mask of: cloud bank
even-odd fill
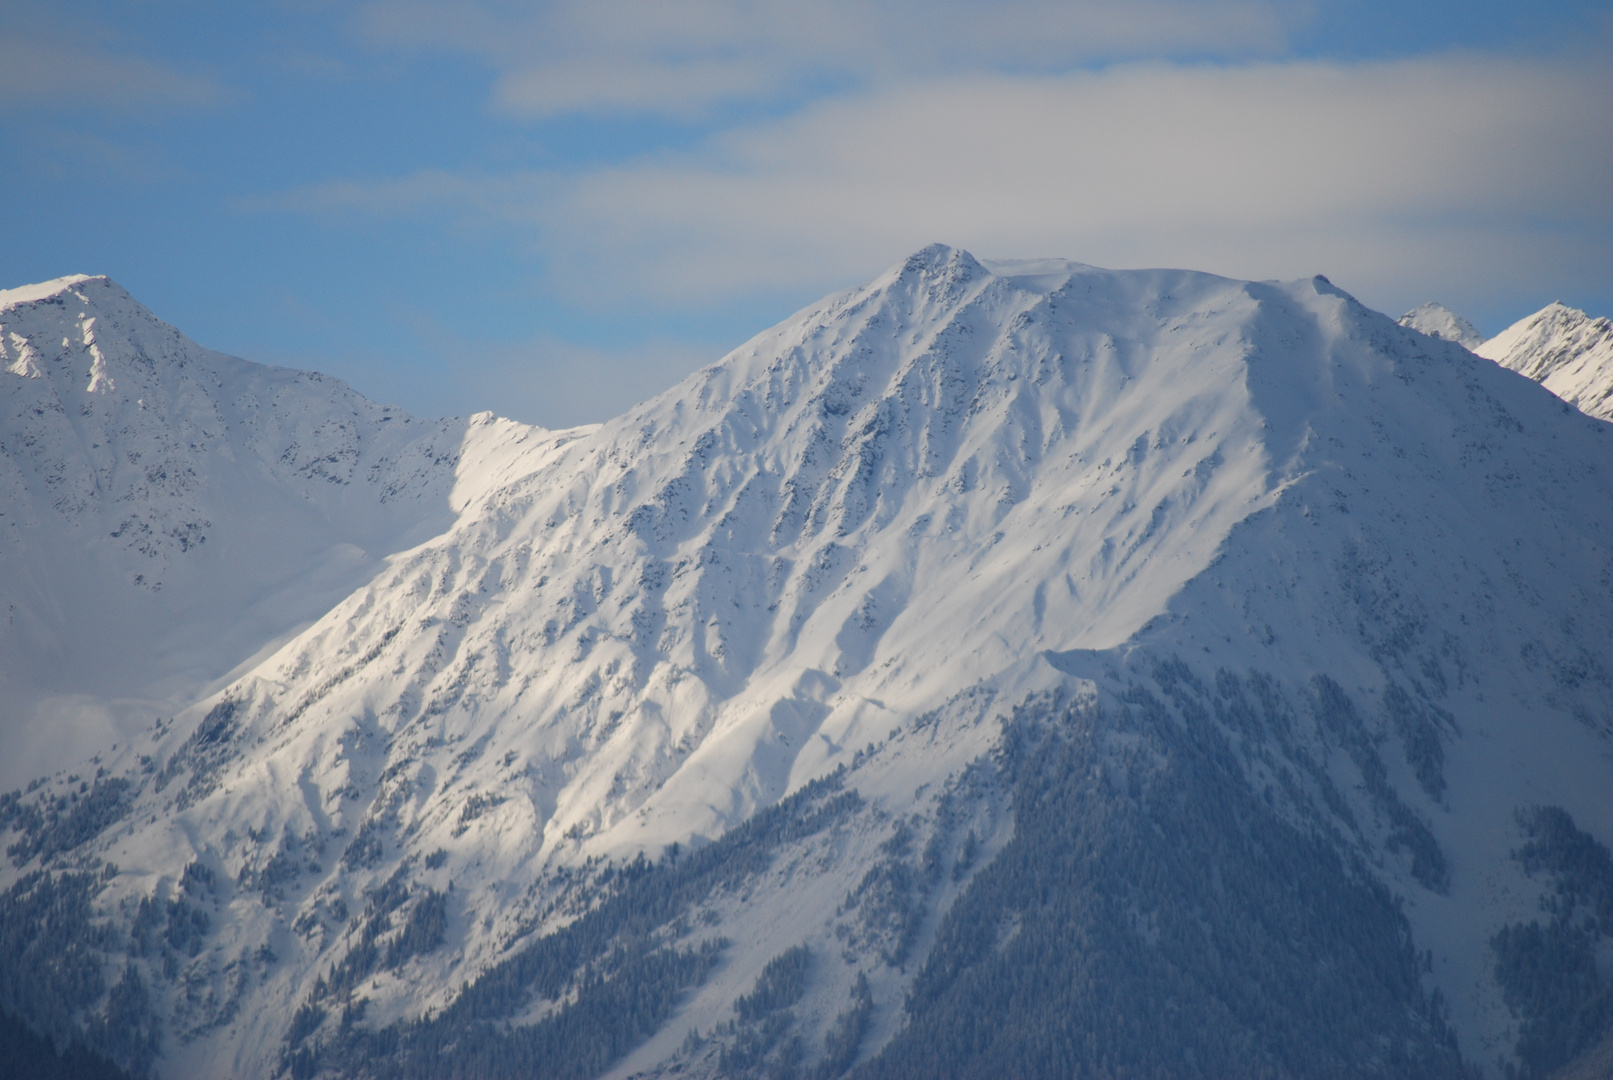
[[[377,0],[364,7],[359,23],[370,40],[383,46],[428,51],[452,49],[480,58],[496,71],[495,102],[512,113],[534,117],[579,113],[637,112],[688,117],[725,103],[786,96],[837,85],[879,85],[907,79],[990,70],[1055,71],[1083,62],[1140,57],[1235,56],[1277,52],[1303,11],[1299,4],[1256,0],[1007,0],[986,4],[964,0],[884,0],[881,4],[840,0],[679,0],[650,4],[629,0],[564,0],[538,5],[492,0]]]
[[[987,73],[909,79],[823,99],[777,118],[717,132],[693,150],[578,170],[464,174],[437,171],[378,181],[319,185],[275,197],[281,208],[368,213],[430,212],[517,229],[546,255],[552,284],[584,302],[602,295],[665,304],[707,304],[750,293],[826,287],[855,280],[933,239],[964,245],[983,255],[1059,255],[1105,266],[1174,265],[1257,278],[1325,272],[1373,301],[1439,283],[1447,296],[1493,294],[1525,273],[1560,277],[1610,272],[1613,206],[1613,67],[1598,57],[1576,62],[1453,55],[1374,62],[1141,63],[1052,75]]]
[[[0,113],[29,109],[83,108],[120,117],[139,112],[210,107],[232,100],[236,93],[206,75],[191,74],[127,48],[119,48],[99,26],[46,16],[45,10],[29,14],[8,5],[0,6]]]

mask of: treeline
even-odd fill
[[[750,992],[734,1001],[736,1019],[719,1033],[727,1037],[718,1059],[722,1075],[733,1080],[748,1080],[752,1078],[793,1076],[805,1054],[804,1044],[798,1035],[790,1035],[796,1018],[789,1008],[804,995],[811,953],[804,945],[790,948],[767,963]]]
[[[1443,852],[1426,824],[1405,804],[1388,780],[1386,768],[1349,695],[1332,679],[1319,674],[1312,681],[1312,708],[1322,729],[1337,741],[1360,771],[1367,791],[1380,813],[1394,825],[1386,839],[1390,852],[1406,851],[1411,857],[1410,871],[1415,879],[1427,889],[1442,894],[1449,889],[1449,871]],[[1437,733],[1428,736],[1426,726],[1413,729],[1406,715],[1413,707],[1409,697],[1401,691],[1385,695],[1398,726],[1412,732],[1406,745],[1409,763],[1426,773],[1425,786],[1443,784],[1442,773],[1433,770],[1433,751],[1439,747]]]
[[[160,1027],[154,1002],[137,966],[127,962],[117,982],[109,988],[103,970],[105,954],[123,950],[124,937],[95,917],[94,900],[114,871],[109,867],[98,873],[37,871],[26,874],[0,896],[0,1010],[23,1025],[65,1045],[79,1045],[122,1062],[136,1074],[143,1074],[160,1049]],[[105,997],[100,1010],[90,1011]]]
[[[765,966],[751,991],[734,1001],[735,1019],[719,1026],[711,1034],[723,1042],[717,1056],[718,1072],[727,1080],[835,1080],[847,1071],[854,1060],[871,1021],[873,1002],[866,975],[859,972],[848,1007],[836,1017],[825,1036],[823,1052],[815,1063],[807,1066],[808,1046],[797,1030],[792,1008],[806,993],[813,957],[808,947],[798,944],[776,957]],[[695,1050],[701,1041],[693,1031],[684,1050]]]
[[[721,839],[693,853],[671,848],[657,862],[640,857],[599,877],[610,895],[578,919],[483,973],[438,1014],[372,1032],[354,1024],[286,1051],[285,1064],[294,1077],[311,1077],[324,1070],[388,1080],[452,1077],[470,1080],[570,1080],[593,1076],[658,1030],[670,1018],[684,992],[706,980],[727,943],[718,937],[681,948],[667,943],[687,935],[690,913],[715,893],[734,888],[768,869],[779,847],[822,831],[860,807],[858,795],[842,790],[844,770],[813,783],[733,829]],[[557,1003],[550,1015],[530,1025],[512,1026],[508,1020],[540,1001]],[[307,1036],[325,1020],[310,1011],[294,1034]]]
[[[105,1057],[90,1050],[80,1041],[74,1040],[63,1050],[58,1050],[52,1041],[37,1034],[19,1019],[0,1008],[0,1080],[132,1080],[131,1076]]]
[[[406,860],[387,880],[366,892],[366,906],[359,923],[358,939],[328,974],[317,979],[311,1001],[315,1005],[329,995],[345,999],[367,977],[380,966],[394,966],[412,955],[434,948],[441,943],[446,919],[445,899],[430,889],[423,902],[428,906],[426,922],[438,924],[438,915],[442,916],[435,939],[428,944],[418,929],[411,937],[410,946],[402,946],[395,940],[382,947],[380,938],[393,929],[392,914],[408,900],[410,893],[408,877],[412,865]]]
[[[59,854],[71,851],[94,837],[126,814],[131,800],[131,783],[124,778],[98,777],[92,785],[87,781],[69,782],[65,793],[44,795],[34,801],[23,801],[20,792],[12,792],[0,799],[0,827],[9,826],[22,834],[19,840],[7,846],[6,853],[18,868],[37,856],[42,863]]]
[[[1213,692],[1176,664],[1155,670],[1155,689],[1135,684],[1120,709],[1024,709],[1008,725],[999,764],[1013,797],[1014,836],[949,910],[906,1002],[907,1024],[879,1055],[853,1072],[861,1080],[1092,1077],[1224,1078],[1469,1078],[1438,1000],[1423,993],[1408,925],[1390,894],[1320,829],[1302,832],[1252,790],[1239,756],[1214,718],[1219,705],[1265,723],[1286,723],[1279,712],[1242,699],[1255,689],[1225,672]],[[1184,723],[1157,695],[1161,690],[1197,699],[1197,719]],[[1354,711],[1335,699],[1326,704],[1342,727]]]
[[[1530,875],[1545,874],[1552,888],[1541,901],[1547,920],[1516,923],[1503,928],[1490,943],[1496,957],[1495,971],[1507,1005],[1521,1021],[1515,1051],[1519,1064],[1510,1071],[1523,1080],[1542,1079],[1613,1036],[1613,980],[1603,979],[1597,968],[1597,948],[1604,937],[1613,937],[1613,857],[1597,839],[1578,829],[1571,816],[1560,807],[1536,807],[1519,817],[1527,841],[1513,854]]]
[[[227,758],[229,744],[238,731],[237,717],[243,703],[233,699],[225,699],[215,704],[204,717],[198,727],[156,774],[153,781],[154,790],[162,791],[182,772],[189,770],[191,778],[175,798],[175,809],[182,811],[201,799],[216,787],[216,774]]]

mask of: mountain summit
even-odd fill
[[[1580,311],[1555,302],[1487,340],[1464,319],[1437,303],[1427,303],[1400,317],[1399,324],[1438,339],[1452,341],[1544,385],[1555,394],[1590,415],[1613,420],[1613,325],[1605,318],[1593,318]]]
[[[448,505],[464,423],[420,421],[368,401],[337,380],[314,373],[264,367],[204,349],[154,316],[106,277],[75,276],[0,294],[0,628],[8,644],[0,660],[0,696],[9,706],[0,726],[0,777],[13,784],[129,738],[167,709],[183,707],[270,642],[320,615],[379,566],[379,557],[439,532],[453,519]]]
[[[449,528],[400,553],[314,624],[132,747],[8,797],[0,1007],[165,1075],[424,1076],[1059,1076],[1095,1074],[1469,1077],[1473,1069],[1543,1075],[1603,1038],[1600,905],[1613,904],[1613,763],[1613,432],[1515,373],[1368,310],[1323,279],[1258,284],[1181,271],[1109,271],[1062,261],[991,262],[935,245],[862,287],[824,299],[615,421],[553,434],[477,417]],[[68,977],[46,985],[28,971],[53,946]]]
[[[1398,321],[1400,325],[1439,339],[1453,342],[1471,350],[1486,340],[1467,320],[1439,304],[1430,301],[1403,315]]]
[[[1613,323],[1606,318],[1591,318],[1585,312],[1555,302],[1478,346],[1476,353],[1531,378],[1587,414],[1606,420],[1613,420]]]

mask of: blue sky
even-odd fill
[[[488,410],[554,426],[605,419],[825,293],[864,280],[931,240],[960,244],[985,257],[1057,255],[1109,266],[1178,265],[1261,279],[1321,273],[1392,314],[1436,298],[1491,332],[1554,299],[1613,315],[1613,8],[1607,3],[1500,4],[1161,0],[826,3],[711,0],[521,4],[489,0],[110,0],[94,3],[0,1],[0,288],[78,272],[109,274],[198,341],[248,358],[332,372],[371,396],[428,415]]]

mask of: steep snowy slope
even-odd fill
[[[19,936],[64,909],[95,930],[49,986],[28,975],[31,945],[0,943],[0,1001],[49,1031],[81,1026],[107,1051],[170,1075],[764,1075],[1068,1075],[1105,1070],[1164,1075],[1451,1076],[1521,1064],[1532,1075],[1582,1052],[1600,1022],[1566,1034],[1552,1025],[1565,1003],[1591,1017],[1604,984],[1521,977],[1545,950],[1595,958],[1603,838],[1613,836],[1613,435],[1527,380],[1367,310],[1320,278],[1277,286],[1174,271],[1110,272],[1059,261],[989,263],[936,246],[856,290],[826,299],[627,415],[593,429],[539,434],[481,416],[470,427],[478,480],[451,529],[405,553],[310,628],[142,744],[0,805],[13,835],[2,903]],[[1562,927],[1530,922],[1554,895]]]
[[[1476,348],[1474,352],[1533,379],[1587,414],[1606,420],[1613,420],[1613,324],[1606,318],[1591,318],[1583,312],[1556,302],[1505,330]]]
[[[1439,339],[1453,342],[1471,350],[1486,340],[1468,321],[1440,304],[1429,302],[1403,315],[1398,321],[1400,325]]]
[[[0,293],[0,633],[6,645],[0,660],[0,782],[8,787],[121,740],[194,699],[264,646],[320,615],[374,571],[380,557],[446,528],[462,423],[422,422],[367,401],[338,381],[312,373],[267,368],[205,350],[153,316],[107,278],[74,277]]]

